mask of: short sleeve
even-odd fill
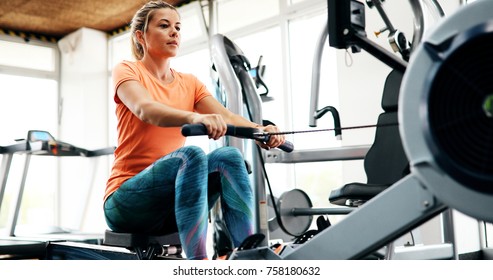
[[[114,92],[114,101],[117,103],[121,103],[121,102],[117,95],[117,90],[120,85],[124,82],[131,80],[133,80],[140,81],[139,77],[138,72],[135,66],[128,62],[124,61],[116,65],[113,70],[112,75],[113,84]]]
[[[205,84],[200,81],[199,79],[194,76],[193,76],[195,84],[195,94],[194,103],[196,104],[202,100],[204,98],[208,96],[212,96],[212,95],[205,85]]]

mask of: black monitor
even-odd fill
[[[338,49],[346,49],[355,45],[354,37],[355,33],[361,36],[366,36],[365,27],[365,8],[364,4],[356,0],[328,0],[328,29],[329,45]]]

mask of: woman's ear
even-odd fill
[[[136,32],[135,30],[135,33],[138,43],[140,43],[143,47],[145,42],[144,38],[143,33],[143,32],[139,30],[137,30]]]

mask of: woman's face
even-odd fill
[[[162,8],[154,11],[151,19],[148,24],[147,30],[145,35],[141,33],[140,38],[144,37],[145,40],[139,39],[146,53],[154,57],[172,57],[176,56],[179,48],[181,38],[180,33],[181,24],[179,15],[176,11],[168,8]]]

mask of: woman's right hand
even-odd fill
[[[217,114],[204,114],[194,113],[191,122],[193,124],[197,124],[201,123],[207,128],[208,134],[209,139],[217,140],[226,134],[227,129],[227,125],[225,121],[221,115]]]

